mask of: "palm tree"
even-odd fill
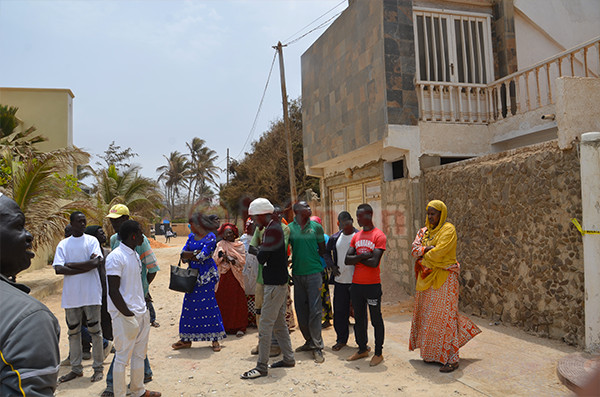
[[[191,159],[190,164],[190,188],[193,182],[192,195],[192,203],[196,203],[196,194],[201,200],[207,198],[206,192],[210,192],[209,184],[217,187],[216,178],[220,169],[215,164],[218,157],[215,151],[205,146],[205,142],[202,138],[195,137],[191,142],[186,144],[190,152]],[[188,194],[188,206],[189,204],[189,192]]]
[[[3,156],[10,154],[12,158],[22,161],[29,157],[32,153],[36,153],[34,145],[47,141],[47,138],[39,135],[32,135],[37,129],[33,126],[25,130],[20,131],[16,128],[23,123],[15,116],[19,108],[16,107],[0,105],[0,151]]]
[[[2,161],[10,172],[11,178],[4,187],[8,190],[8,194],[16,201],[25,215],[27,228],[34,236],[34,248],[51,247],[54,243],[57,236],[61,236],[68,221],[69,214],[76,210],[89,211],[90,207],[89,201],[79,188],[76,179],[68,174],[78,164],[84,163],[89,159],[89,155],[77,148],[65,148],[45,153],[36,153],[23,161],[14,160],[11,156],[3,156]]]
[[[154,217],[154,211],[161,207],[161,203],[163,198],[158,185],[154,180],[144,177],[139,174],[140,166],[132,166],[122,171],[118,171],[114,165],[110,165],[108,168],[104,168],[97,171],[92,171],[96,180],[93,190],[96,196],[96,207],[91,215],[91,219],[97,222],[105,228],[109,227],[109,223],[105,217],[111,207],[116,204],[124,204],[129,208],[131,216],[143,224]]]
[[[166,199],[170,207],[169,213],[170,211],[171,218],[175,218],[175,201],[179,196],[179,190],[181,187],[188,188],[189,164],[185,156],[178,151],[175,151],[170,153],[169,157],[164,156],[167,161],[167,165],[162,165],[155,170],[160,173],[158,181],[163,181],[165,185]]]

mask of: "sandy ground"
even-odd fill
[[[561,384],[556,376],[556,363],[558,359],[576,350],[559,342],[533,337],[511,327],[491,325],[485,320],[472,318],[484,331],[461,350],[461,362],[458,370],[450,374],[439,374],[439,366],[422,363],[418,352],[409,352],[407,348],[411,318],[411,300],[384,306],[386,337],[384,348],[385,361],[377,367],[369,367],[368,359],[350,362],[344,360],[357,349],[352,334],[349,346],[338,352],[332,352],[331,347],[335,342],[335,333],[332,327],[323,331],[325,363],[316,365],[309,352],[296,353],[296,368],[272,369],[267,377],[249,381],[240,379],[240,373],[255,367],[257,357],[248,354],[257,341],[257,329],[249,329],[247,334],[240,338],[230,335],[222,342],[222,352],[213,352],[208,342],[195,342],[191,349],[175,351],[171,350],[171,344],[178,340],[178,324],[183,295],[168,289],[169,265],[177,263],[178,254],[185,241],[183,236],[171,240],[168,248],[155,249],[161,269],[151,287],[160,328],[151,328],[148,354],[154,374],[154,380],[147,384],[148,389],[161,391],[164,396],[227,396],[234,395],[265,396],[346,395],[468,396],[543,395],[568,395],[570,391]],[[59,385],[56,396],[64,397],[99,396],[105,387],[105,382],[90,383],[92,361],[84,361],[84,377]],[[42,299],[59,319],[62,328],[61,343],[61,355],[64,359],[69,353],[64,312],[60,307],[60,291]],[[299,331],[291,333],[293,348],[304,342]],[[110,354],[105,363],[105,376],[112,358]],[[67,373],[71,368],[61,368],[59,376]],[[370,327],[370,340],[372,345],[373,335]],[[28,282],[25,276],[20,282]]]

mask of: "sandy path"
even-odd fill
[[[493,395],[528,395],[537,388],[540,395],[563,395],[568,392],[557,380],[555,374],[555,360],[573,350],[555,341],[540,340],[508,327],[487,327],[484,320],[474,319],[485,331],[461,350],[461,369],[451,374],[439,374],[437,366],[425,365],[419,358],[418,352],[407,352],[407,343],[410,330],[410,301],[383,308],[387,334],[384,349],[385,360],[381,365],[371,368],[367,359],[349,363],[344,359],[353,353],[356,346],[351,335],[350,346],[334,353],[330,348],[335,342],[335,333],[332,327],[323,331],[325,363],[315,364],[309,353],[296,353],[296,368],[271,370],[269,376],[251,381],[239,379],[241,373],[254,367],[257,358],[248,354],[257,341],[257,329],[249,329],[248,334],[240,338],[230,335],[222,343],[222,352],[214,353],[207,342],[195,342],[191,349],[174,351],[169,346],[178,339],[178,324],[183,296],[168,289],[169,264],[176,264],[180,249],[186,240],[183,236],[171,240],[170,247],[155,250],[161,269],[151,288],[160,327],[151,329],[148,353],[154,374],[154,380],[146,385],[151,390],[161,391],[164,396],[228,396],[232,395],[265,396],[302,396],[314,394],[333,396],[348,394],[363,395],[435,395],[470,396]],[[91,361],[84,361],[84,377],[59,386],[56,395],[62,397],[98,396],[104,390],[105,382],[91,383]],[[518,367],[507,367],[505,362],[498,363],[498,352],[504,352],[507,360],[519,360],[518,353],[522,354],[523,365],[527,365],[526,358],[545,361],[535,367],[538,384],[532,389],[526,380],[532,378]],[[61,342],[61,357],[67,357],[68,349],[64,312],[60,307],[60,293],[47,297],[44,301],[60,320],[62,329]],[[303,342],[300,331],[291,333],[293,347],[297,347]],[[105,363],[105,375],[112,358],[110,354]],[[533,359],[527,348],[537,351]],[[60,375],[67,373],[70,368],[61,368]],[[370,328],[370,342],[374,338]]]

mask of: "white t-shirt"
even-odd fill
[[[108,276],[120,276],[120,286],[119,290],[129,310],[136,315],[143,315],[146,311],[146,306],[141,278],[142,264],[139,255],[133,250],[124,244],[121,244],[111,252],[107,257],[105,267],[106,267],[107,283],[108,281]],[[119,312],[109,295],[107,302],[107,308],[112,318],[116,317]]]
[[[351,284],[353,276],[355,266],[349,266],[345,264],[345,258],[350,246],[350,243],[355,233],[348,235],[341,233],[336,242],[337,259],[339,270],[341,274],[335,277],[335,281],[342,284]]]
[[[102,301],[102,288],[98,269],[95,268],[84,273],[72,275],[64,275],[62,298],[62,308],[75,308],[94,305],[101,305]],[[54,257],[53,266],[63,266],[67,263],[80,262],[84,262],[90,260],[92,253],[102,257],[102,252],[98,240],[90,235],[84,234],[79,237],[71,236],[59,242]]]

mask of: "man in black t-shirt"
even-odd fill
[[[259,248],[257,257],[262,270],[264,285],[264,300],[261,311],[261,318],[259,324],[259,348],[257,366],[241,375],[241,379],[253,379],[268,375],[268,362],[272,335],[276,338],[283,354],[283,360],[273,363],[270,368],[295,367],[295,360],[288,329],[285,320],[286,304],[288,289],[287,255],[283,231],[278,217],[273,216],[274,207],[267,199],[259,198],[250,203],[249,212],[257,226],[265,228],[261,244]]]

